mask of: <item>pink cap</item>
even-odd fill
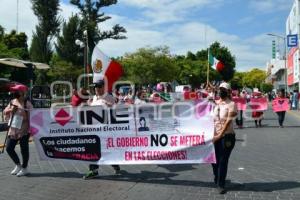
[[[17,84],[11,87],[10,88],[11,91],[19,91],[24,92],[28,90],[28,87],[22,84]]]

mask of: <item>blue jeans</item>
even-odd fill
[[[214,182],[220,187],[224,187],[227,174],[228,164],[229,158],[234,147],[236,141],[235,134],[225,134],[225,136],[219,140],[214,144],[215,148],[216,158],[216,164],[212,164],[214,176]]]

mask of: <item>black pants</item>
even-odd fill
[[[8,154],[13,161],[16,165],[21,165],[20,160],[16,152],[15,151],[15,147],[19,140],[22,157],[22,162],[23,160],[22,166],[23,168],[27,168],[29,159],[29,135],[26,135],[24,136],[18,140],[9,138],[7,140],[6,146],[6,150]]]
[[[236,124],[239,126],[243,126],[243,110],[240,110],[239,109],[238,114],[236,118]]]
[[[258,125],[261,126],[262,125],[261,122],[262,124],[262,119],[258,119],[260,120],[255,120],[255,125],[258,126]]]
[[[99,169],[99,165],[96,165],[92,164],[90,165],[89,166],[89,170],[93,171]],[[120,170],[120,166],[118,165],[110,165],[116,170]]]
[[[279,124],[281,126],[283,126],[284,118],[285,120],[285,115],[286,111],[280,111],[282,112],[277,112]]]
[[[225,185],[226,176],[227,176],[228,163],[230,155],[235,145],[236,137],[235,139],[235,134],[226,134],[225,136],[216,142],[215,141],[214,147],[215,145],[216,159],[216,164],[212,164],[214,176],[214,180],[216,184],[220,187],[224,187]]]

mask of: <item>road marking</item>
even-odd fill
[[[239,171],[243,171],[245,169],[243,167],[239,167],[238,169]]]

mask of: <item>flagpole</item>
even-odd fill
[[[208,59],[207,66],[207,86],[209,83],[209,73],[210,69],[209,71],[210,66],[209,59],[209,48],[207,48]]]
[[[210,66],[209,61],[209,48],[207,44],[207,26],[205,23],[205,45],[207,48],[207,53],[208,57],[206,58],[208,58],[207,71],[207,86],[209,82],[209,64]]]

